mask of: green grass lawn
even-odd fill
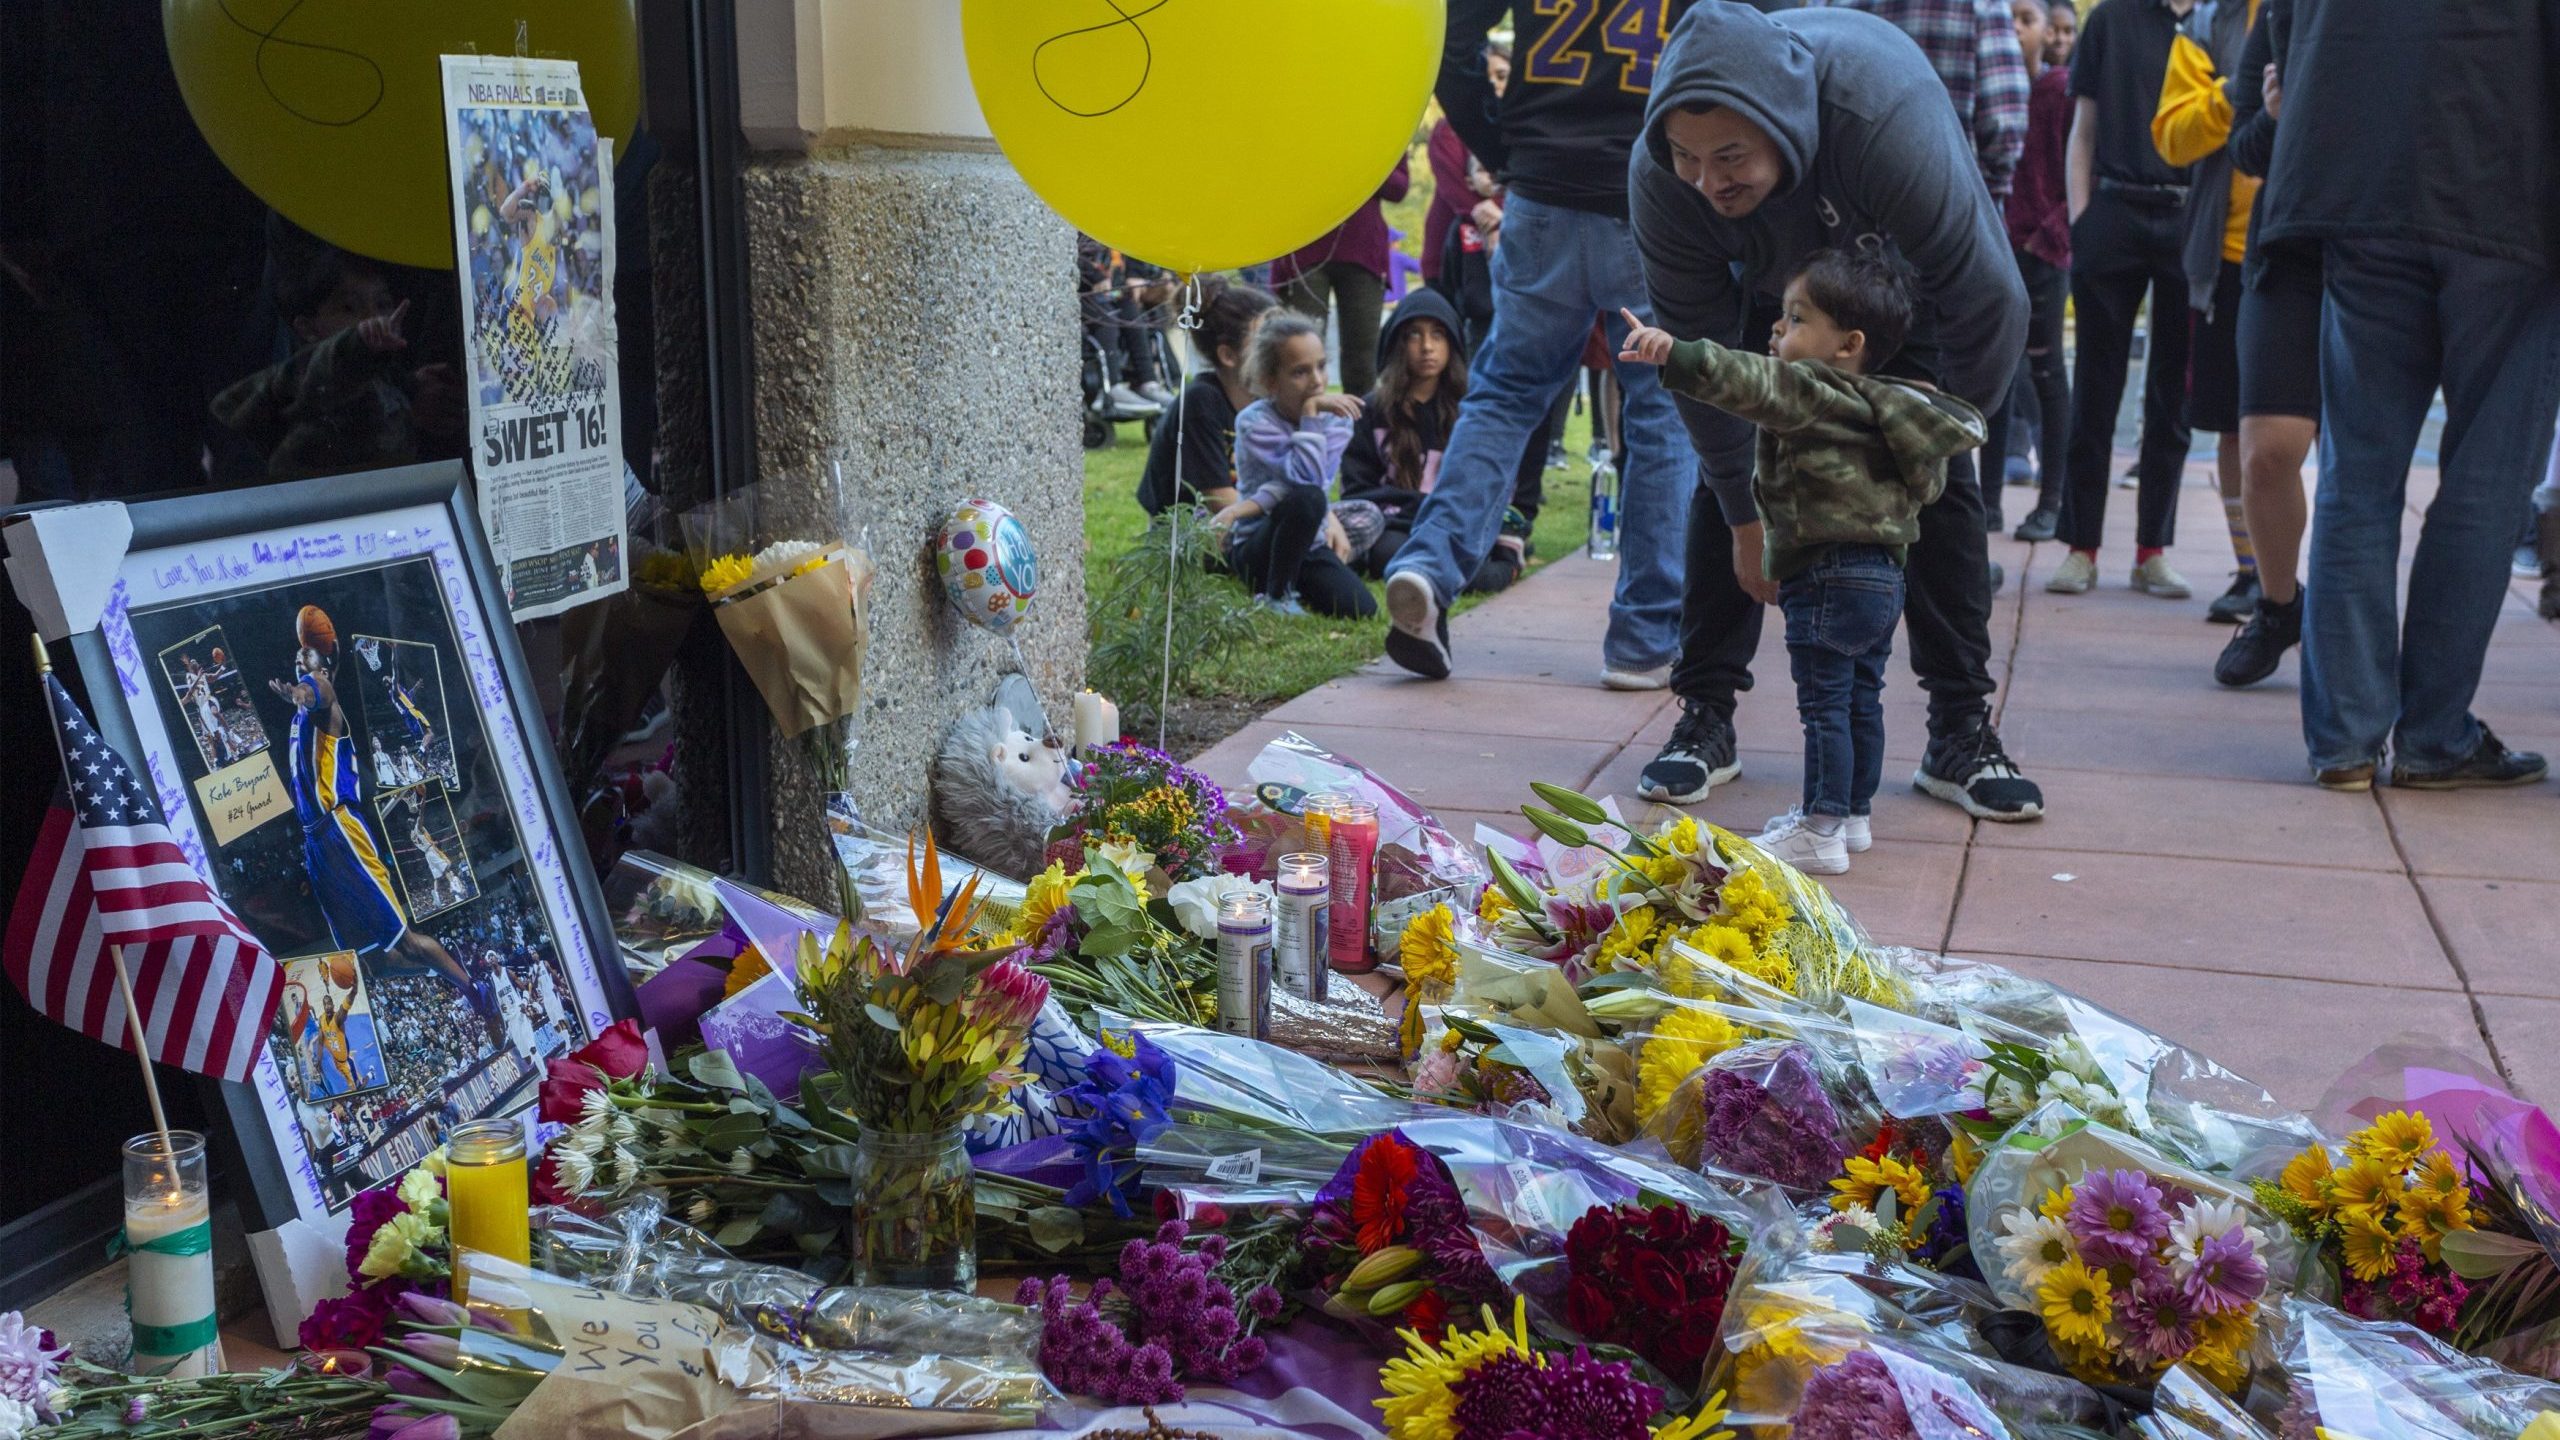
[[[1382,653],[1386,622],[1381,614],[1368,622],[1311,617],[1258,616],[1255,642],[1222,661],[1202,667],[1176,695],[1241,723],[1244,709],[1263,709],[1354,669]],[[1089,574],[1099,574],[1108,560],[1126,552],[1144,531],[1146,517],[1134,497],[1147,446],[1141,425],[1126,422],[1110,447],[1085,452],[1085,507]],[[1544,503],[1533,530],[1533,569],[1584,544],[1589,488],[1587,415],[1576,412],[1568,421],[1566,445],[1572,462],[1567,470],[1547,473]],[[1486,597],[1467,597],[1456,608],[1460,613]],[[1176,725],[1197,737],[1203,727]]]

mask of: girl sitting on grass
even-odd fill
[[[1191,339],[1202,364],[1178,397],[1178,413],[1158,420],[1136,496],[1149,516],[1160,514],[1175,504],[1204,504],[1215,510],[1231,505],[1237,498],[1234,453],[1237,416],[1253,397],[1244,377],[1245,360],[1256,325],[1278,303],[1270,293],[1254,286],[1211,276],[1203,281],[1198,327]]]
[[[1229,565],[1266,607],[1284,614],[1314,613],[1337,618],[1367,618],[1375,613],[1376,601],[1349,562],[1355,552],[1350,536],[1330,511],[1328,492],[1363,406],[1358,397],[1326,393],[1326,356],[1322,333],[1312,321],[1293,312],[1276,311],[1263,316],[1247,353],[1243,375],[1259,396],[1236,420],[1236,479],[1240,497],[1218,512],[1211,523],[1228,534],[1225,551]]]

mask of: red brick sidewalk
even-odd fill
[[[2560,1101],[2560,797],[2551,783],[2513,792],[2328,794],[2310,786],[2298,721],[2297,660],[2249,692],[2218,688],[2209,667],[2231,631],[2202,619],[2231,567],[2220,504],[2191,469],[2173,559],[2199,593],[2174,604],[2129,592],[2131,498],[2115,506],[2120,545],[2102,558],[2101,589],[2076,598],[2042,592],[2061,550],[1994,540],[2010,581],[1997,600],[1992,639],[2002,735],[2049,799],[2044,821],[2014,827],[1975,822],[1907,785],[1925,741],[1923,696],[1899,658],[1886,684],[1888,770],[1875,810],[1876,847],[1833,887],[1879,940],[2000,961],[2068,985],[2308,1106],[2345,1067],[2385,1041],[2416,1038],[2494,1060],[2528,1096]],[[1531,778],[1615,794],[1634,816],[1636,779],[1677,715],[1666,696],[1607,693],[1595,681],[1613,567],[1571,556],[1452,624],[1458,677],[1432,685],[1380,663],[1290,701],[1206,753],[1201,762],[1221,782],[1236,782],[1266,740],[1293,728],[1367,764],[1436,810],[1464,838],[1481,819],[1515,830]],[[1802,744],[1778,625],[1771,624],[1737,721],[1745,773],[1695,811],[1745,834],[1798,799]],[[2560,632],[2535,618],[2532,583],[2518,582],[2499,627],[2477,709],[2511,744],[2560,756]],[[2027,492],[2008,491],[2013,521]]]

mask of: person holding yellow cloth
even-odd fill
[[[2190,429],[2217,433],[2217,474],[2236,561],[2234,580],[2207,612],[2214,623],[2239,624],[2255,610],[2261,590],[2243,500],[2239,431],[2239,361],[2237,325],[2251,209],[2262,181],[2235,168],[2227,151],[2234,113],[2226,78],[2235,72],[2260,0],[2207,0],[2188,15],[2174,40],[2152,129],[2153,142],[2166,163],[2191,169],[2184,209],[2183,263],[2193,317],[2186,419]]]

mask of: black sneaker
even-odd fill
[[[2298,589],[2294,600],[2279,605],[2261,598],[2250,616],[2224,648],[2214,667],[2215,680],[2226,687],[2241,688],[2259,683],[2275,673],[2284,652],[2301,642],[2304,598]]]
[[[1407,671],[1429,679],[1446,679],[1451,673],[1447,618],[1429,580],[1418,572],[1400,571],[1390,575],[1386,583],[1386,601],[1391,623],[1385,642],[1386,655]]]
[[[2548,775],[2548,764],[2543,756],[2532,752],[2510,751],[2484,724],[2479,742],[2469,756],[2449,768],[2415,773],[2395,764],[2391,772],[2391,784],[2397,788],[2436,790],[2517,786],[2538,783]]]
[[[1639,793],[1647,799],[1682,805],[1704,801],[1715,786],[1731,782],[1740,774],[1734,731],[1729,716],[1704,704],[1682,700],[1683,712],[1665,746],[1640,774]]]
[[[2239,625],[2258,605],[2261,591],[2256,573],[2253,569],[2236,572],[2230,587],[2209,604],[2207,618],[2210,623]]]
[[[1997,595],[2005,586],[2005,569],[1998,561],[1989,561],[1987,567],[1988,592]]]
[[[2031,511],[2012,533],[2014,539],[2030,542],[2052,541],[2056,538],[2058,530],[2058,509],[2039,505]]]
[[[2025,778],[2007,755],[1995,730],[1986,718],[1955,734],[1933,736],[1913,783],[1916,790],[1955,805],[1976,818],[1998,822],[2019,822],[2041,818],[2044,800],[2039,786]]]

